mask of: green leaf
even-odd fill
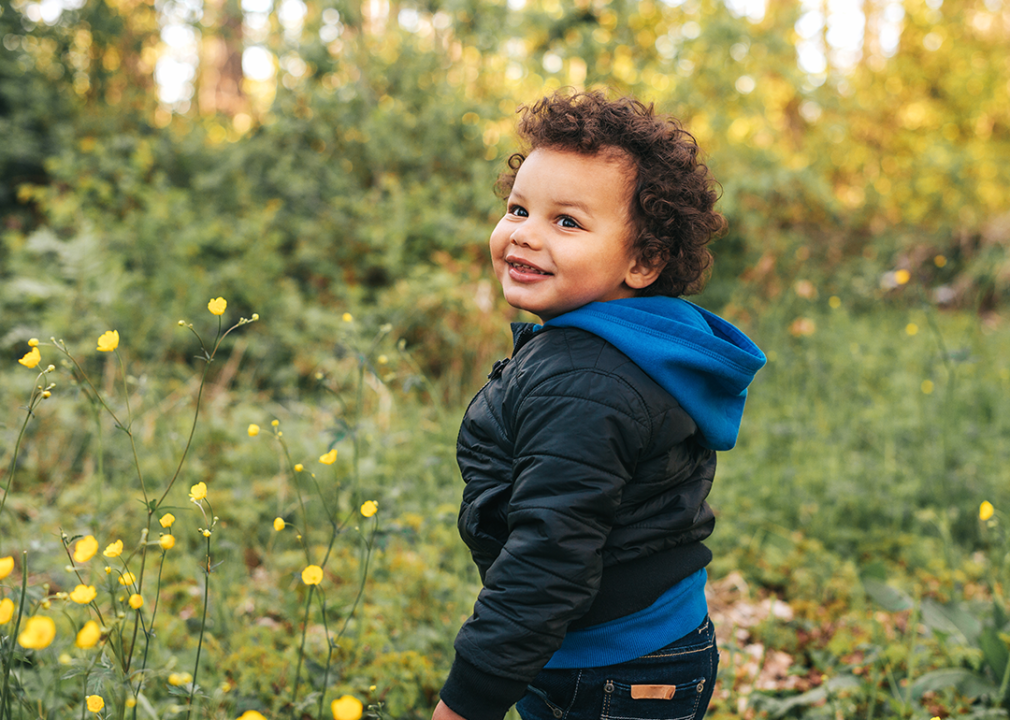
[[[910,688],[911,697],[916,700],[920,700],[924,693],[952,687],[962,694],[970,698],[977,698],[983,696],[995,696],[998,692],[998,688],[987,679],[965,668],[947,668],[928,672],[917,679]]]
[[[979,635],[978,644],[982,651],[986,662],[997,678],[1002,678],[1005,672],[1010,653],[1006,645],[1000,638],[997,630],[993,628],[987,628]]]
[[[963,645],[975,645],[982,630],[981,621],[959,605],[945,606],[927,598],[921,605],[922,620],[931,630],[940,632],[953,636]]]
[[[896,612],[913,609],[913,601],[907,594],[880,581],[865,577],[862,582],[867,595],[875,602],[889,612]]]

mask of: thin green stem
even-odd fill
[[[300,671],[303,661],[310,610],[312,597],[315,586],[310,584],[305,608],[302,637],[300,643],[296,673],[293,689],[291,702],[292,714],[294,712],[300,681]]]
[[[23,616],[26,593],[28,572],[27,565],[27,551],[22,551],[22,575],[21,590],[17,615],[9,639],[9,647],[3,670],[3,685],[0,694],[0,720],[7,718],[13,718],[13,712],[11,708],[11,700],[9,690],[9,680],[16,638],[19,632],[20,622]]]
[[[8,480],[3,495],[0,499],[0,517],[2,515],[16,471],[20,449],[28,424],[34,413],[34,409],[42,398],[42,394],[38,391],[39,379],[46,379],[46,370],[38,375],[32,390],[26,410],[26,416],[16,440],[8,474]],[[3,533],[0,533],[0,550],[2,550]]]
[[[132,431],[132,427],[133,419],[127,375],[124,362],[117,348],[115,353],[120,365],[123,383],[125,400],[128,416],[128,425],[126,432],[130,440],[135,466],[145,500],[145,504],[149,502],[148,495],[136,447],[135,437]]]
[[[187,710],[187,720],[191,717],[193,700],[197,683],[202,646],[206,625],[206,620],[209,601],[209,582],[211,570],[211,560],[210,539],[209,535],[206,539],[206,552],[205,583],[201,623],[195,662],[194,666],[193,677],[191,684]]]

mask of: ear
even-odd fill
[[[649,264],[640,257],[635,259],[633,264],[629,268],[625,278],[625,284],[631,288],[637,290],[641,290],[650,285],[660,276],[666,265],[666,261],[662,260]]]

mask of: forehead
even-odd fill
[[[630,198],[634,175],[634,165],[626,154],[614,148],[606,148],[594,154],[585,154],[567,150],[544,148],[537,148],[530,153],[518,170],[512,190],[513,194],[529,192],[545,193],[562,198],[572,197],[599,201],[606,199],[625,205]]]

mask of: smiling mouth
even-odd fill
[[[512,261],[507,261],[507,264],[512,268],[522,273],[544,275],[546,276],[551,274],[540,269],[529,265]]]

